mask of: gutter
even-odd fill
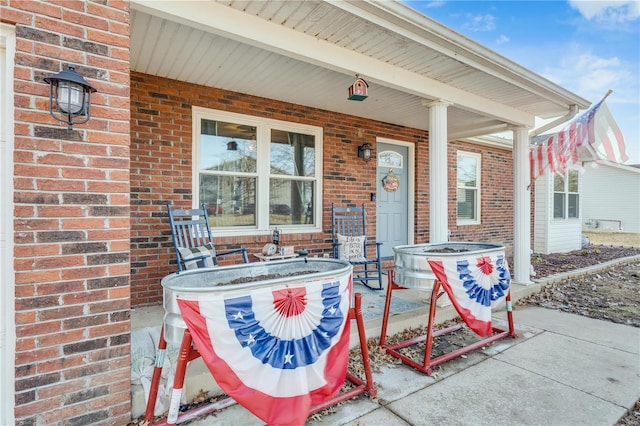
[[[570,106],[569,112],[564,116],[557,119],[529,133],[529,138],[532,138],[541,134],[548,130],[556,127],[573,118],[577,115],[579,109],[577,104],[575,104]]]

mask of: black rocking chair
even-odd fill
[[[332,203],[332,222],[333,254],[334,258],[348,260],[354,267],[354,273],[353,280],[360,282],[367,287],[376,290],[382,290],[382,265],[380,253],[381,242],[367,242],[365,206],[363,202],[362,207],[337,207]],[[375,252],[375,257],[369,257],[369,252]],[[369,251],[368,247],[373,247]]]
[[[206,206],[203,204],[201,209],[172,209],[170,204],[167,204],[171,233],[179,271],[204,267],[212,267],[217,266],[219,257],[235,254],[241,254],[243,263],[249,263],[246,247],[223,252],[216,252],[211,232]]]

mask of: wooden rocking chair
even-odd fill
[[[382,290],[382,266],[380,252],[381,242],[367,242],[366,221],[366,212],[364,202],[361,207],[337,207],[332,203],[332,240],[334,258],[348,260],[354,267],[353,280],[358,281],[367,287],[376,290]],[[375,252],[375,256],[369,256],[369,252]],[[368,247],[373,247],[369,251]]]
[[[172,239],[179,271],[204,267],[212,267],[217,266],[219,257],[235,254],[241,254],[243,263],[249,263],[246,247],[223,252],[217,252],[213,240],[207,213],[206,206],[203,204],[201,209],[172,209],[170,204],[167,204],[168,213],[171,230]]]

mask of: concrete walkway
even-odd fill
[[[395,366],[373,374],[379,398],[371,401],[364,396],[335,408],[335,413],[322,416],[320,421],[308,420],[307,425],[387,426],[424,425],[614,425],[640,397],[640,329],[541,308],[527,307],[516,310],[514,314],[518,338],[500,340],[484,350],[479,350],[444,364],[429,377],[404,365]],[[219,413],[188,423],[193,426],[216,425],[263,425],[261,421],[240,406],[234,406]],[[497,322],[507,317],[503,311],[495,316]]]
[[[541,425],[549,426],[582,425],[614,425],[640,397],[640,329],[538,307],[516,306],[513,315],[518,337],[505,339],[436,367],[432,376],[427,376],[405,365],[391,366],[373,374],[378,394],[375,400],[364,396],[335,407],[333,413],[324,415],[318,420],[307,420],[307,425],[393,426],[398,425]],[[418,306],[428,295],[421,291],[404,290],[396,292],[401,299],[398,306],[403,311],[391,316],[388,336],[412,326],[426,325],[426,305]],[[192,426],[218,425],[249,426],[265,424],[241,406],[235,405],[220,412],[188,422]],[[355,290],[363,293],[363,310],[379,310],[380,298],[384,299],[384,292],[370,292],[358,286]],[[563,277],[548,278],[530,286],[511,286],[514,301],[539,290],[540,286]],[[381,318],[371,318],[366,321],[367,338],[379,336]],[[438,308],[437,321],[443,321],[457,316],[450,306]],[[506,327],[506,311],[496,311],[493,320],[496,326]]]

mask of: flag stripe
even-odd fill
[[[553,173],[563,174],[569,165],[577,164],[581,161],[596,161],[600,159],[604,159],[622,164],[628,160],[623,134],[603,99],[558,132],[550,135],[541,135],[533,139],[530,154],[531,176],[532,180],[543,174],[548,170]]]

